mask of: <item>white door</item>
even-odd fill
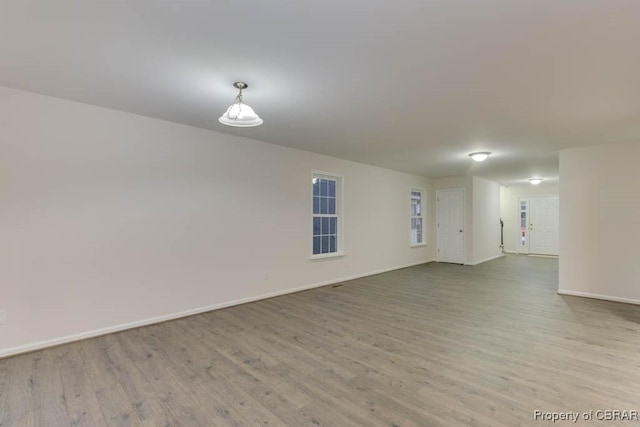
[[[460,189],[454,190],[437,190],[437,258],[439,262],[443,262],[464,264],[464,190]]]
[[[548,196],[546,197],[531,197],[529,200],[529,252],[533,254],[558,255],[559,251],[559,198],[556,196]]]

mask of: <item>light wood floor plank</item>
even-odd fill
[[[71,421],[69,417],[66,405],[66,397],[64,390],[60,369],[55,357],[55,352],[53,349],[34,353],[32,358],[33,362],[32,368],[33,388],[32,386],[34,407],[33,409],[34,421],[35,425],[70,425]]]
[[[89,427],[96,426],[106,426],[107,424],[103,417],[101,408],[90,380],[79,352],[80,343],[73,345],[63,346],[52,349],[56,357],[60,370],[67,409],[72,425],[77,426]]]
[[[32,420],[34,407],[33,398],[33,356],[38,353],[32,353],[16,357],[0,360],[0,426],[9,425],[9,421],[25,417]]]

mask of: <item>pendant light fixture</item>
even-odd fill
[[[259,117],[251,107],[243,102],[243,96],[242,91],[249,86],[243,82],[236,82],[232,85],[239,90],[234,102],[218,120],[221,123],[228,126],[239,127],[254,127],[263,124],[263,120]]]

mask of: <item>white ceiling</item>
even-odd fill
[[[538,174],[553,181],[558,176],[558,149],[640,139],[640,0],[333,0],[311,1],[275,0],[215,1],[123,0],[0,0],[0,84],[238,135],[412,173],[436,177],[474,174],[509,185]],[[246,80],[245,100],[266,120],[262,127],[247,129],[223,127],[216,119],[236,97],[231,82]],[[495,154],[484,164],[471,164],[468,152],[489,150]]]

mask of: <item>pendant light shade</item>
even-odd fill
[[[254,127],[263,124],[263,120],[259,117],[251,107],[243,102],[242,94],[242,90],[249,86],[243,82],[235,82],[234,86],[240,91],[234,102],[218,120],[221,123],[228,126],[239,127]]]

